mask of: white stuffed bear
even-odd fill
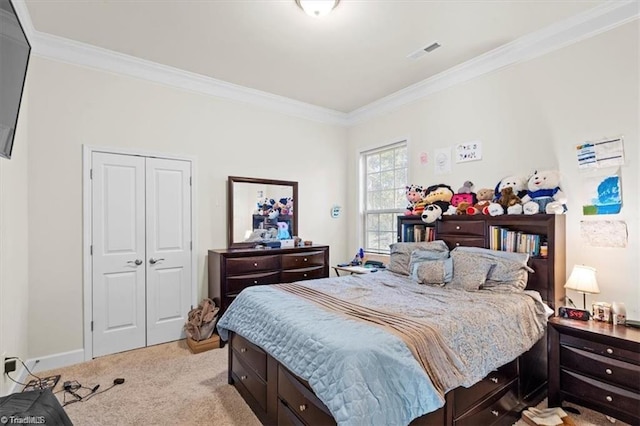
[[[506,211],[504,209],[498,202],[504,188],[511,187],[516,195],[521,198],[525,196],[527,192],[526,190],[527,178],[520,176],[513,175],[503,178],[496,186],[494,192],[494,198],[491,204],[489,205],[488,210],[489,215],[494,216],[505,214],[523,214],[523,206],[519,203],[508,207]]]
[[[566,205],[567,199],[565,195],[559,187],[560,176],[559,172],[547,170],[548,171],[535,171],[532,176],[528,179],[527,188],[527,194],[522,199],[524,214],[535,214],[539,213],[556,214],[561,214],[566,212]]]

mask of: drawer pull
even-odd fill
[[[499,380],[497,377],[492,377],[491,376],[490,381],[492,381],[492,382],[497,384]]]
[[[304,262],[307,262],[309,260],[306,258],[304,258]]]
[[[455,243],[456,246],[460,246],[460,243],[458,242]]]
[[[307,277],[307,273],[304,273],[303,276],[306,277]]]
[[[254,284],[258,284],[258,281],[256,280],[254,280]]]
[[[301,404],[299,407],[299,409],[301,412],[306,410],[307,409],[307,405],[305,404]]]
[[[606,398],[605,398],[608,402],[612,402],[613,400],[614,399],[610,396],[606,396]]]
[[[247,350],[247,348],[240,348],[240,352],[243,353],[245,353]]]
[[[612,374],[612,370],[608,368],[605,370],[606,374],[610,375]]]
[[[258,265],[258,264],[256,261],[254,264],[254,267],[257,267]]]
[[[461,228],[458,224],[456,227],[456,230],[460,230]]]
[[[492,410],[491,412],[494,416],[498,417],[499,416],[499,412],[496,410]]]
[[[248,377],[249,376],[243,375],[239,378],[242,380],[246,380]]]
[[[613,354],[614,351],[612,350],[614,349],[608,348],[607,347],[606,352],[609,354]]]

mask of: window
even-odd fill
[[[389,253],[389,245],[397,241],[397,217],[404,213],[406,206],[405,188],[407,180],[407,143],[403,142],[361,153],[361,162],[363,171],[361,185],[363,189],[363,201],[364,205],[363,218],[363,238],[365,251],[376,253]]]

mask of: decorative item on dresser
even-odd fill
[[[328,277],[329,273],[329,247],[321,245],[276,249],[231,249],[209,250],[208,255],[208,271],[209,297],[213,299],[220,308],[220,317],[238,293],[245,288],[254,285],[262,285],[282,283]]]
[[[587,407],[630,424],[640,424],[640,330],[634,328],[597,321],[578,321],[556,317],[550,319],[548,332],[550,349],[549,354],[549,377],[548,402],[550,407],[560,406],[563,400],[570,401]]]

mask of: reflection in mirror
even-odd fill
[[[228,244],[230,248],[237,247],[249,247],[268,242],[289,239],[297,235],[297,182],[229,176],[228,181]]]

